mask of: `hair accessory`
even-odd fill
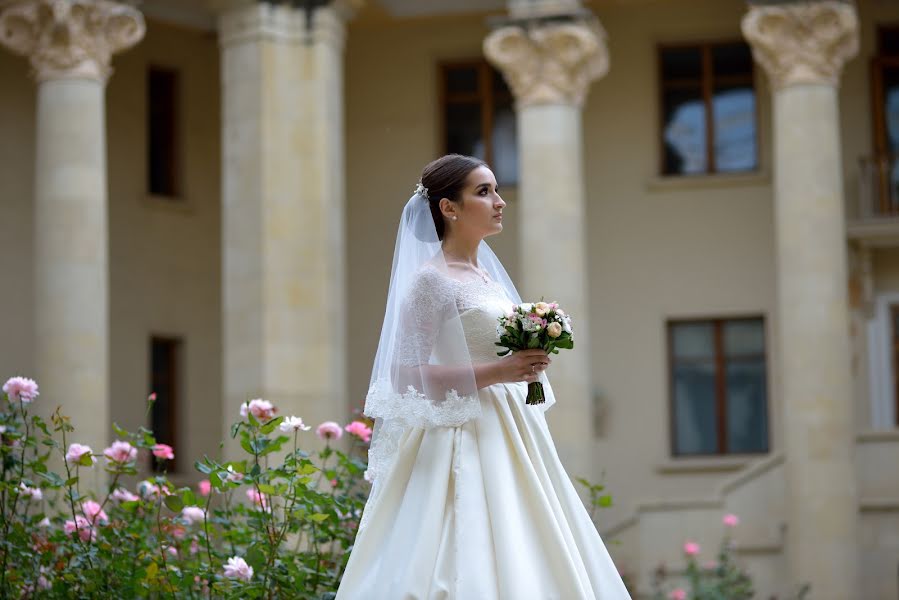
[[[421,181],[419,181],[416,186],[414,190],[414,194],[421,196],[428,201],[428,189],[423,185]]]

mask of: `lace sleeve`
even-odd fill
[[[399,368],[425,365],[430,362],[431,354],[441,326],[450,314],[450,305],[453,301],[453,292],[448,281],[433,269],[425,268],[416,278],[403,303],[403,316],[398,337],[397,360]]]

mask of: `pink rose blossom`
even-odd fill
[[[153,446],[152,452],[155,457],[159,459],[168,460],[174,459],[173,448],[166,444],[158,443]]]
[[[66,534],[71,535],[77,531],[80,538],[83,542],[91,541],[96,539],[96,531],[91,525],[90,521],[82,516],[78,515],[74,521],[70,520],[66,521],[64,525],[64,530]]]
[[[336,479],[332,479],[331,478],[330,483],[332,487],[337,487],[338,483],[338,480]]]
[[[678,588],[670,592],[669,596],[670,600],[686,600],[687,596],[687,592],[684,589]]]
[[[154,392],[153,392],[148,395],[148,401],[151,402],[155,402],[157,399],[157,394]]]
[[[723,524],[728,527],[736,527],[739,523],[739,517],[734,514],[728,514],[723,517]]]
[[[248,499],[255,504],[260,507],[264,510],[269,510],[269,498],[264,494],[259,492],[254,488],[249,488],[246,493]]]
[[[136,460],[137,456],[137,449],[132,446],[129,442],[119,440],[113,442],[111,446],[105,449],[103,453],[106,458],[108,463],[124,464]]]
[[[248,413],[253,415],[258,421],[266,421],[272,419],[277,411],[277,409],[268,401],[261,399],[254,399],[241,405],[240,413],[243,418],[247,417]]]
[[[177,548],[168,545],[164,545],[163,548],[164,552],[165,552],[174,557],[178,557],[178,553]]]
[[[39,527],[46,528],[51,527],[51,523],[48,517],[44,517],[38,524]]]
[[[182,517],[190,524],[204,522],[205,511],[201,508],[196,506],[188,506],[183,508],[182,513]]]
[[[3,392],[8,395],[10,402],[15,402],[20,401],[24,404],[30,403],[39,395],[37,383],[33,380],[28,378],[16,376],[11,378],[6,381],[2,388]]]
[[[240,579],[244,581],[249,581],[253,576],[253,569],[246,562],[243,558],[237,557],[233,557],[228,559],[227,563],[224,566],[224,573],[225,577]]]
[[[129,491],[122,488],[118,488],[111,494],[111,498],[117,501],[122,502],[138,501],[140,498],[134,494]]]
[[[37,580],[38,588],[45,590],[49,590],[52,586],[44,575],[40,575]]]
[[[95,501],[91,500],[87,500],[82,503],[82,511],[92,524],[96,525],[100,523],[108,522],[108,516],[102,509],[101,505]]]
[[[683,546],[683,550],[687,555],[692,556],[698,555],[700,551],[700,547],[698,543],[690,541],[687,541]]]
[[[19,491],[20,495],[30,498],[30,500],[34,501],[38,501],[42,500],[42,491],[38,488],[33,488],[28,486],[21,482],[20,481],[19,487]]]
[[[199,482],[198,487],[200,494],[205,497],[211,493],[211,482],[208,480],[203,480]]]
[[[325,440],[331,440],[329,439],[339,440],[343,433],[341,427],[335,421],[326,421],[317,426],[316,433],[320,439]]]
[[[354,421],[346,426],[345,430],[350,433],[357,436],[365,442],[369,442],[371,438],[372,430],[361,421]]]
[[[78,463],[84,455],[92,455],[92,451],[89,446],[76,443],[71,443],[66,455],[66,461],[70,463]],[[96,457],[91,456],[91,460],[92,464],[96,463]]]
[[[145,498],[159,499],[162,496],[167,496],[172,494],[167,488],[157,485],[149,480],[144,480],[138,484],[137,488],[140,495]]]

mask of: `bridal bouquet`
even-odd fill
[[[549,354],[557,354],[559,349],[573,349],[573,343],[570,317],[554,302],[550,303],[542,302],[515,305],[510,313],[499,318],[497,329],[499,340],[496,345],[506,349],[497,354],[503,357],[513,351],[529,349],[542,349]],[[545,400],[542,382],[529,382],[526,404],[542,404]]]

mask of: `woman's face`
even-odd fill
[[[502,212],[506,204],[499,194],[494,173],[488,168],[482,165],[469,173],[460,196],[461,202],[442,202],[444,215],[448,218],[449,231],[469,237],[483,238],[501,232],[503,228],[502,219]],[[456,220],[451,219],[456,215]]]

